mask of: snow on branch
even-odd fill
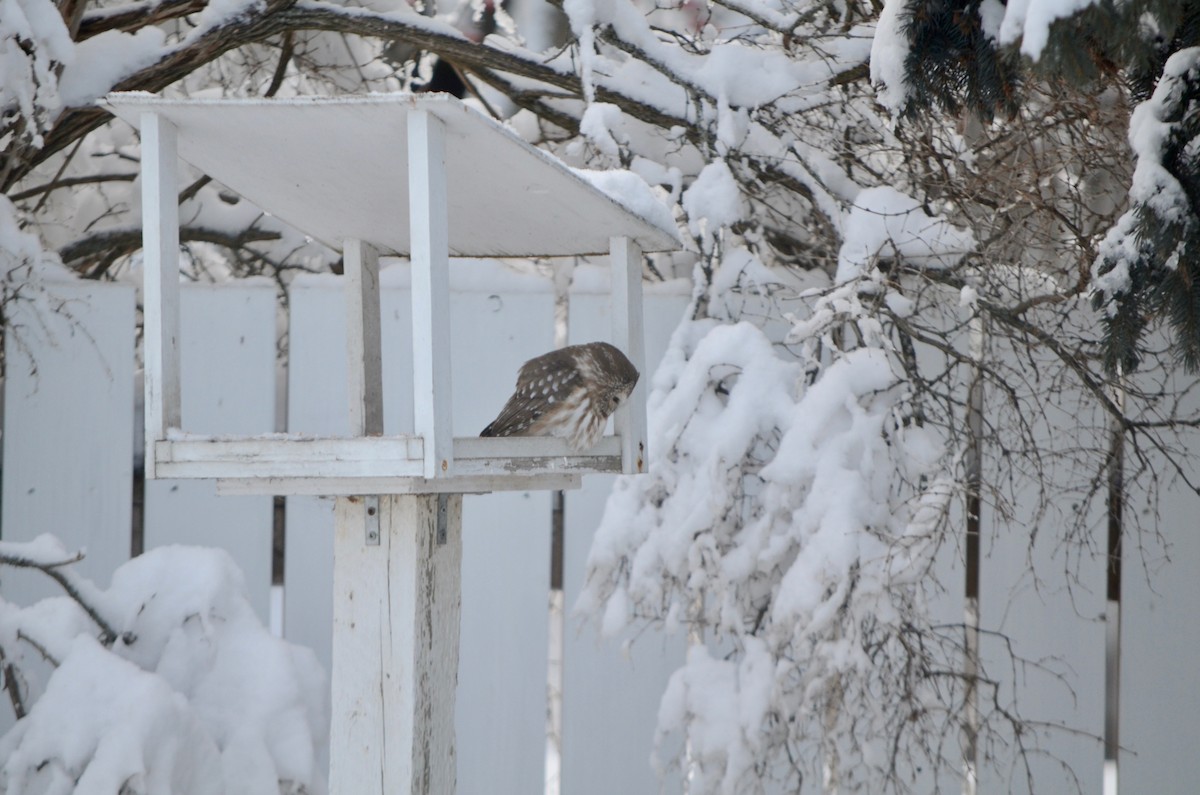
[[[116,640],[117,634],[114,623],[102,615],[104,598],[91,582],[78,575],[70,566],[84,559],[84,552],[68,553],[53,535],[44,534],[29,542],[0,542],[0,565],[36,569],[52,579],[83,609],[101,631],[101,642],[108,647]]]
[[[1134,109],[1129,124],[1129,142],[1138,160],[1129,189],[1130,209],[1119,218],[1102,241],[1092,269],[1093,303],[1105,311],[1106,341],[1105,362],[1110,372],[1134,372],[1140,359],[1138,348],[1141,336],[1152,315],[1163,313],[1175,329],[1178,355],[1193,371],[1200,369],[1200,323],[1192,297],[1193,265],[1200,251],[1200,213],[1191,192],[1198,172],[1191,154],[1200,135],[1195,112],[1200,103],[1200,47],[1179,50],[1168,59],[1153,95]]]
[[[683,733],[695,791],[756,791],[765,770],[802,764],[785,758],[785,748],[836,760],[836,748],[850,738],[863,747],[836,772],[846,784],[864,780],[863,760],[884,768],[917,729],[873,703],[882,692],[904,704],[930,685],[912,673],[932,664],[933,647],[908,642],[923,626],[920,580],[929,568],[954,487],[941,472],[948,462],[940,436],[912,419],[911,396],[875,323],[856,305],[853,287],[843,285],[818,302],[831,305],[800,342],[815,358],[798,360],[782,355],[757,326],[695,320],[678,330],[655,380],[650,403],[650,476],[622,479],[610,498],[589,558],[587,581],[576,608],[612,635],[647,621],[704,633],[730,655],[722,660],[704,647],[693,648],[662,700],[657,743],[660,758],[683,753],[670,739]],[[863,344],[823,361],[817,350],[837,326],[853,321],[860,315]]]
[[[49,598],[23,608],[0,599],[0,642],[4,678],[20,720],[0,741],[0,793],[71,791],[213,795],[230,792],[323,795],[326,787],[320,761],[328,730],[327,683],[312,652],[270,636],[246,600],[242,575],[225,551],[171,546],[148,552],[116,569],[106,591],[69,571],[78,556],[68,555],[55,538],[46,535],[26,544],[0,543],[0,561],[60,574],[55,580],[84,599]],[[80,608],[85,602],[103,606],[113,640],[95,638],[95,631]],[[31,657],[24,646],[33,644],[39,656]]]

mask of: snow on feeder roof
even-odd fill
[[[449,253],[457,257],[510,257],[608,254],[612,236],[627,236],[646,252],[674,250],[680,246],[667,209],[656,202],[644,184],[621,182],[619,197],[608,194],[585,176],[519,138],[513,131],[447,95],[374,95],[340,98],[176,100],[143,93],[113,93],[104,103],[118,116],[136,127],[143,112],[157,113],[178,128],[178,156],[262,208],[338,251],[345,239],[370,240],[384,254],[407,256],[411,250],[408,195],[407,116],[414,110],[426,110],[444,123],[446,176],[451,210],[448,221]]]

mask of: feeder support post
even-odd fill
[[[461,495],[385,495],[379,498],[380,543],[365,544],[362,534],[368,500],[358,497],[338,497],[335,508],[333,648],[330,789],[331,795],[437,795],[456,792],[454,724],[458,663],[461,595]]]
[[[614,344],[623,351],[640,374],[638,382],[628,401],[617,410],[614,420],[615,431],[621,439],[622,472],[628,474],[646,473],[646,440],[647,436],[646,399],[650,374],[646,372],[644,345],[644,323],[642,293],[642,253],[638,244],[630,237],[614,237],[610,239],[612,337]]]
[[[172,123],[157,113],[147,112],[141,115],[144,279],[144,356],[145,478],[155,478],[155,442],[166,439],[168,429],[181,427],[180,351],[179,225],[176,129]]]
[[[346,280],[349,408],[350,432],[352,436],[380,436],[384,433],[379,278],[379,255],[374,247],[360,239],[346,239],[343,246],[344,272]]]
[[[413,341],[414,424],[416,434],[424,438],[424,478],[436,478],[451,474],[453,465],[451,407],[448,214],[444,130],[443,123],[428,110],[412,110],[408,115],[408,148],[410,231],[412,275],[411,286]]]

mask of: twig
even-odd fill
[[[60,664],[59,660],[49,653],[45,646],[27,634],[22,630],[18,629],[16,636],[18,639],[24,641],[30,645],[48,662],[56,669]]]
[[[47,193],[57,189],[71,187],[78,185],[100,183],[112,181],[130,182],[135,180],[137,175],[133,173],[127,174],[104,174],[65,178],[60,179],[27,189],[10,195],[9,199],[15,202],[30,198],[41,193]]]
[[[0,648],[0,669],[2,669],[3,687],[7,691],[14,710],[15,717],[19,720],[26,716],[27,710],[21,690],[21,684],[19,671],[12,663],[8,662],[1,646]]]
[[[59,568],[82,560],[84,555],[80,552],[68,559],[52,563],[41,562],[17,556],[0,553],[0,565],[8,565],[20,568],[30,568],[39,570],[57,582],[64,590],[85,612],[101,630],[100,642],[107,647],[112,645],[118,635],[112,624],[102,617],[96,609],[84,599],[72,579],[58,570]]]
[[[103,231],[68,244],[59,251],[64,264],[86,259],[92,256],[114,251],[118,253],[131,253],[142,246],[142,230],[137,228]],[[281,236],[279,232],[257,229],[248,229],[234,233],[203,227],[181,227],[180,232],[180,242],[207,242],[230,248],[241,248],[250,243],[279,240]]]

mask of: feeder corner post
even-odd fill
[[[424,478],[443,478],[453,473],[453,441],[450,361],[448,201],[445,156],[445,134],[443,122],[427,109],[409,111],[407,124],[408,144],[410,233],[411,237],[414,417],[415,434],[424,439]]]
[[[615,429],[621,440],[622,473],[637,474],[646,472],[647,436],[646,399],[649,375],[645,372],[644,325],[642,290],[642,250],[631,237],[612,237],[610,243],[612,336],[614,344],[623,351],[640,374],[639,380],[629,399],[617,410],[614,420]]]
[[[374,246],[362,240],[346,239],[343,246],[346,299],[348,385],[350,432],[352,436],[380,436],[384,433],[379,272],[379,255]]]
[[[170,428],[181,428],[179,240],[177,133],[175,126],[158,112],[143,112],[140,118],[142,153],[142,177],[144,312],[144,360],[145,478],[155,478],[155,443],[166,439]]]

